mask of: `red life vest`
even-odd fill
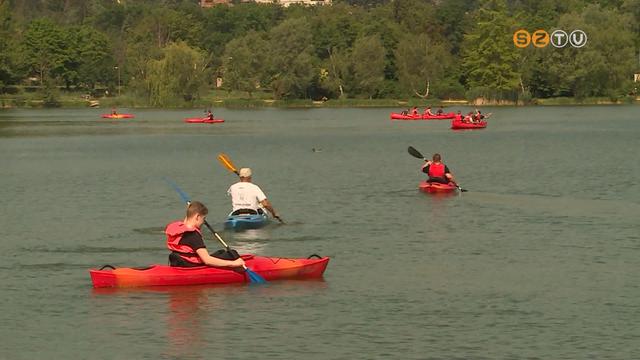
[[[445,175],[445,165],[442,163],[432,163],[429,167],[428,173],[429,177],[434,178],[443,178]]]
[[[200,257],[194,252],[192,248],[186,245],[180,245],[179,243],[185,232],[195,231],[199,234],[202,235],[199,228],[189,228],[181,221],[176,221],[166,226],[165,233],[167,236],[167,245],[168,249],[176,253],[186,261],[196,264],[204,264]]]
[[[455,121],[457,122],[461,122],[462,120],[462,115],[460,114],[456,114],[455,117]]]

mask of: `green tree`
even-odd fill
[[[225,89],[247,91],[250,95],[267,80],[266,68],[268,48],[268,44],[264,33],[251,32],[244,36],[235,39],[228,43],[225,49],[223,64],[223,76]]]
[[[307,91],[317,73],[315,65],[317,59],[313,56],[312,35],[307,18],[298,18],[286,20],[269,31],[269,72],[271,76],[270,86],[276,99],[302,98],[308,97]]]
[[[347,87],[353,83],[353,63],[351,60],[351,49],[342,49],[331,49],[329,52],[329,56],[323,63],[318,75],[319,85],[329,97],[347,98]]]
[[[376,96],[384,80],[385,56],[385,49],[379,37],[374,35],[358,38],[354,45],[352,57],[353,61],[354,81],[354,86],[360,95],[371,98]]]
[[[47,81],[63,72],[65,63],[68,59],[69,55],[66,42],[61,28],[48,19],[39,19],[31,22],[28,26],[23,38],[23,56],[30,71],[38,75],[42,86]]]
[[[16,75],[15,65],[13,60],[15,51],[14,50],[13,33],[11,25],[12,23],[12,17],[9,8],[9,4],[0,1],[0,93],[5,85],[11,83]]]
[[[431,86],[436,83],[444,79],[448,64],[451,64],[452,59],[448,51],[442,43],[437,43],[425,34],[421,34],[417,35],[409,34],[399,42],[398,47],[395,52],[399,80],[403,87],[412,93],[422,98],[428,98]]]
[[[170,44],[162,50],[163,57],[158,60],[150,60],[147,65],[147,74],[145,79],[150,104],[156,106],[172,105],[182,101],[191,101],[200,97],[206,86],[209,72],[205,54],[202,50],[190,47],[183,42]]]
[[[505,0],[485,0],[481,2],[481,7],[472,15],[474,25],[469,32],[465,34],[462,49],[463,58],[462,63],[468,87],[479,91],[482,96],[490,98],[504,98],[514,93],[520,85],[521,76],[516,67],[520,56],[519,49],[515,47],[512,41],[512,36],[515,29],[514,20],[508,16]]]

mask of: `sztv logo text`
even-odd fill
[[[531,43],[534,47],[543,48],[550,44],[557,48],[562,48],[570,44],[575,48],[580,48],[586,45],[588,39],[587,34],[583,31],[578,29],[574,30],[569,34],[563,30],[556,30],[551,33],[551,36],[546,30],[537,30],[530,34],[527,30],[521,29],[514,32],[513,39],[514,45],[519,48],[527,48]]]

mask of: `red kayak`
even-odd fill
[[[435,120],[452,119],[455,117],[455,113],[451,112],[446,114],[438,115],[427,115],[423,114],[413,115],[405,115],[397,113],[391,113],[390,117],[393,120]]]
[[[184,119],[184,122],[189,123],[223,123],[224,121],[224,119],[218,118],[219,119],[199,118],[188,118]]]
[[[120,119],[129,118],[133,118],[136,117],[132,114],[102,114],[101,117],[103,118]]]
[[[426,193],[449,193],[457,191],[457,184],[450,182],[447,184],[445,184],[434,182],[421,181],[419,185],[419,190]]]
[[[486,128],[487,124],[487,122],[486,121],[482,121],[475,123],[469,123],[458,121],[452,121],[451,128],[452,129],[479,129]]]
[[[173,267],[165,265],[154,265],[144,268],[114,268],[106,264],[102,269],[90,269],[89,271],[94,288],[113,287],[175,286],[181,285],[246,283],[251,281],[244,271],[238,271],[227,268],[220,268],[205,266],[189,268]],[[297,259],[265,257],[250,255],[242,255],[247,267],[268,281],[284,279],[298,279],[321,278],[329,262],[329,258],[313,255],[306,259]]]

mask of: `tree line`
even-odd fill
[[[10,86],[36,82],[44,91],[56,87],[91,90],[97,87],[108,87],[112,94],[119,84],[129,93],[154,106],[163,106],[200,99],[221,77],[223,89],[244,91],[251,96],[257,92],[269,92],[276,99],[419,98],[476,98],[523,100],[564,96],[579,98],[603,96],[616,99],[635,93],[633,74],[640,72],[640,0],[583,1],[579,0],[370,0],[334,1],[332,6],[282,6],[241,2],[200,9],[198,1],[26,0],[0,0],[0,91],[9,91]],[[534,47],[518,48],[513,44],[513,34],[517,29],[538,30],[583,30],[588,36],[588,44],[581,48]]]

